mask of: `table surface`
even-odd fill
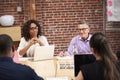
[[[57,56],[56,58],[56,56],[52,59],[46,60],[36,61],[32,61],[28,59],[30,58],[19,58],[21,64],[24,64],[29,66],[34,69],[37,74],[42,77],[46,80],[50,80],[51,77],[52,79],[55,80],[62,80],[63,78],[67,80],[73,80],[74,76],[74,61],[73,57],[59,57]],[[56,79],[53,79],[54,78],[56,77]],[[67,78],[69,79],[66,79]]]

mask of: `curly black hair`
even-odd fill
[[[39,34],[40,36],[41,34],[41,27],[39,23],[37,22],[39,21],[33,20],[28,20],[27,23],[26,21],[22,27],[21,31],[22,35],[21,33],[22,37],[24,37],[27,42],[30,38],[31,40],[30,33],[29,32],[31,23],[37,24],[35,25],[38,26],[38,31],[37,38]]]

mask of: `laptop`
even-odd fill
[[[78,74],[80,70],[80,67],[83,65],[87,64],[92,63],[96,60],[94,56],[92,55],[94,54],[75,54],[74,57],[74,76],[76,77]]]
[[[53,59],[54,54],[54,50],[55,46],[54,45],[51,45],[47,46],[39,46],[34,49],[34,55],[32,59],[32,61],[46,60]]]

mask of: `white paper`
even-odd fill
[[[27,57],[23,58],[25,57],[21,57],[20,56],[19,61],[26,61],[32,59],[34,58],[32,57]]]
[[[68,59],[72,59],[72,57],[70,56],[60,57],[58,56],[55,58],[59,59],[63,59],[61,60]]]

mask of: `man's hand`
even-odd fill
[[[63,57],[68,55],[68,53],[66,52],[61,51],[58,56]]]

